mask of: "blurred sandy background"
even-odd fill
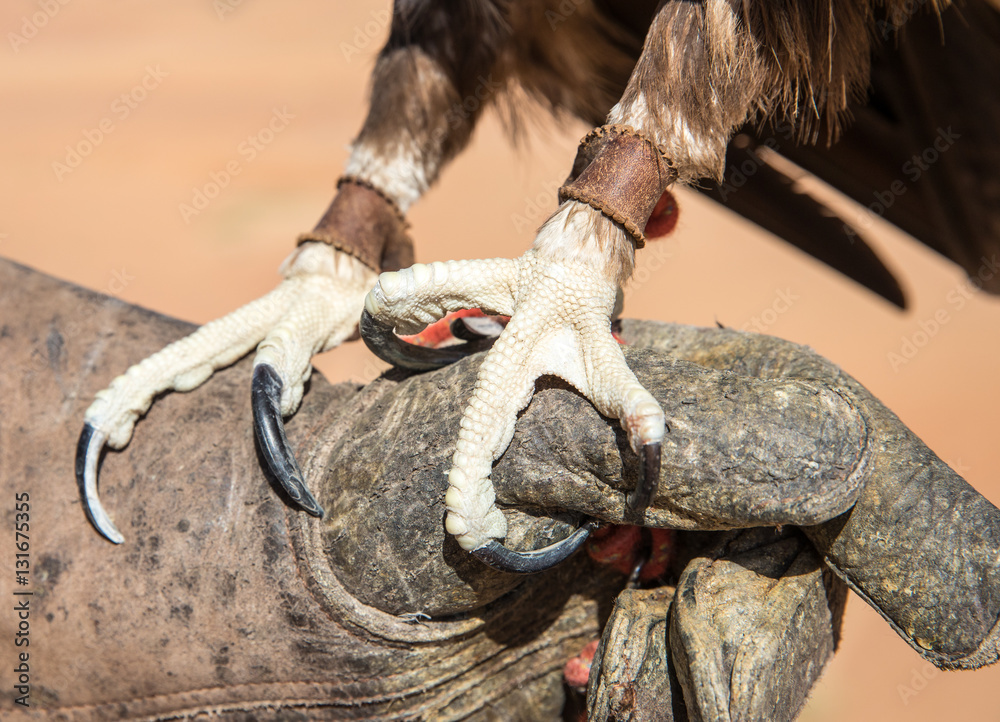
[[[329,202],[350,141],[363,119],[368,73],[387,30],[388,1],[279,3],[262,0],[6,0],[0,9],[0,241],[0,254],[48,273],[176,317],[203,323],[267,292],[280,280],[275,271],[299,232],[310,229]],[[1000,504],[1000,383],[996,360],[1000,351],[1000,301],[979,295],[960,305],[964,277],[957,269],[895,230],[878,226],[877,249],[902,278],[913,307],[904,314],[698,196],[683,192],[680,230],[641,253],[637,280],[627,292],[626,315],[706,325],[748,326],[810,346],[837,362],[875,392],[940,455],[994,502]],[[489,117],[466,152],[410,215],[419,260],[518,255],[529,245],[533,230],[551,208],[583,126],[544,131],[541,117],[529,144],[515,151]],[[878,616],[855,597],[849,604],[841,652],[828,668],[802,720],[1000,720],[1000,667],[973,673],[938,673],[907,647]],[[357,342],[315,361],[330,380],[373,378],[382,366]],[[240,170],[201,211],[184,219],[180,208],[228,167]],[[73,159],[67,149],[89,138],[93,152]],[[260,134],[279,113],[278,132]],[[889,353],[917,352],[893,365]]]

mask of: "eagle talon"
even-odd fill
[[[116,544],[121,544],[125,539],[111,520],[100,501],[97,488],[98,478],[98,462],[108,436],[89,423],[85,423],[78,441],[75,463],[75,471],[82,502],[86,513],[93,526],[107,539]]]
[[[487,349],[491,346],[494,339],[490,338],[477,341],[468,341],[460,345],[432,348],[409,343],[399,338],[391,325],[375,318],[366,308],[362,313],[360,323],[361,336],[369,350],[381,359],[394,366],[416,371],[423,371],[441,368],[461,360],[470,355]]]
[[[647,508],[655,496],[659,482],[661,453],[661,442],[651,442],[643,445],[642,449],[638,483],[633,491],[626,498],[627,505],[633,512],[640,514]]]
[[[588,538],[590,534],[598,525],[597,521],[589,520],[579,528],[562,540],[537,550],[521,552],[511,550],[496,540],[491,540],[482,546],[472,550],[472,554],[491,567],[505,572],[527,574],[542,572],[559,564],[578,550]]]
[[[255,433],[268,468],[294,502],[307,513],[321,518],[325,512],[305,484],[303,475],[296,461],[285,434],[280,407],[282,383],[278,374],[269,364],[261,363],[254,368],[252,380],[252,406]]]
[[[496,340],[505,328],[505,324],[500,322],[496,317],[486,316],[468,316],[458,318],[451,322],[450,327],[452,335],[456,338],[471,342],[487,340],[491,343]]]

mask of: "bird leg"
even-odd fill
[[[302,255],[316,253],[319,257],[349,255],[357,272],[358,284],[350,288],[342,288],[313,304],[299,304],[270,330],[257,347],[251,389],[255,434],[268,468],[296,504],[312,515],[321,517],[324,511],[307,487],[284,432],[283,419],[298,408],[311,369],[310,360],[313,355],[338,345],[354,332],[354,322],[360,310],[359,298],[374,276],[371,268],[394,269],[413,261],[412,245],[406,233],[405,221],[398,205],[370,183],[358,177],[343,176],[338,183],[338,193],[314,230],[298,237]],[[329,318],[330,308],[344,310],[336,319]],[[335,336],[327,335],[330,327],[338,329]]]
[[[129,442],[136,421],[148,410],[155,396],[167,390],[186,391],[201,385],[215,370],[231,364],[260,344],[255,375],[255,407],[259,377],[269,370],[272,405],[288,415],[298,407],[310,370],[310,355],[337,345],[353,333],[365,291],[376,274],[352,257],[322,245],[310,244],[299,249],[283,268],[286,278],[273,292],[209,324],[135,365],[100,392],[85,414],[85,424],[77,447],[76,474],[87,515],[99,532],[111,541],[121,543],[124,539],[105,511],[98,496],[98,462],[104,445],[119,450]],[[322,514],[319,505],[305,487],[299,474],[282,479],[289,494],[311,513]]]
[[[251,391],[256,435],[269,468],[296,504],[313,515],[322,515],[323,509],[307,488],[284,433],[282,418],[296,412],[311,372],[310,357],[340,344],[355,334],[364,299],[379,270],[394,270],[414,262],[403,215],[435,181],[442,167],[464,147],[488,97],[474,111],[457,115],[449,112],[470,95],[482,96],[481,78],[490,76],[499,39],[487,40],[504,31],[488,11],[464,19],[481,31],[468,33],[465,26],[452,43],[441,43],[438,33],[452,9],[438,5],[398,3],[389,38],[375,66],[369,112],[349,158],[335,198],[314,230],[299,237],[299,246],[281,268],[286,280],[268,295],[206,326],[129,369],[102,392],[87,412],[77,451],[76,474],[87,515],[102,535],[119,544],[123,539],[100,503],[97,492],[99,459],[105,444],[116,449],[127,445],[137,419],[147,411],[156,395],[169,390],[189,391],[257,347]]]
[[[571,176],[559,193],[565,202],[540,230],[533,248],[520,258],[421,264],[397,273],[383,273],[366,299],[362,334],[374,352],[402,348],[391,332],[411,333],[452,311],[473,307],[489,314],[510,315],[510,321],[485,357],[471,399],[462,417],[445,500],[448,511],[445,526],[461,546],[492,566],[509,571],[530,572],[548,568],[579,548],[593,526],[589,522],[566,539],[532,553],[512,551],[496,540],[506,537],[506,519],[497,507],[490,477],[492,463],[504,452],[513,434],[517,413],[529,403],[537,377],[550,374],[563,379],[592,401],[602,414],[621,421],[634,451],[642,457],[640,481],[625,503],[640,514],[654,497],[659,475],[659,455],[666,422],[658,402],[637,382],[609,328],[620,286],[632,272],[635,246],[642,245],[644,225],[674,175],[658,148],[632,129],[618,126],[599,129],[584,138]]]

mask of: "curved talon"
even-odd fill
[[[285,434],[280,408],[282,382],[276,371],[269,364],[260,363],[254,369],[252,379],[252,405],[255,433],[269,469],[295,503],[306,512],[317,517],[323,517],[324,511],[305,484],[302,473],[298,466]]]
[[[411,344],[399,338],[394,332],[392,326],[374,318],[366,308],[362,313],[360,323],[360,333],[366,345],[376,356],[397,367],[420,371],[431,370],[444,367],[480,351],[488,349],[493,342],[492,338],[481,341],[467,342],[460,345],[437,348],[430,348]]]
[[[109,518],[100,501],[97,489],[97,465],[107,436],[89,423],[85,423],[78,442],[75,464],[75,471],[81,498],[86,514],[97,531],[114,544],[121,544],[125,539]]]
[[[491,567],[506,572],[527,574],[541,572],[558,564],[578,550],[597,526],[597,522],[591,520],[586,522],[566,538],[540,549],[526,552],[519,552],[508,549],[495,539],[472,551],[472,554]]]
[[[505,328],[505,324],[500,322],[496,317],[486,316],[467,316],[454,319],[449,326],[453,337],[466,341],[480,341],[486,339],[495,340]]]
[[[635,489],[626,498],[628,506],[636,513],[641,513],[647,508],[654,497],[659,483],[661,452],[661,442],[652,442],[644,445],[642,449],[639,479]]]

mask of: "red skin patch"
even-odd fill
[[[585,646],[578,656],[571,658],[565,665],[563,672],[565,681],[569,686],[581,689],[586,688],[594,656],[599,643],[599,639],[594,639]]]
[[[654,528],[649,530],[652,538],[650,556],[640,571],[639,580],[643,582],[648,582],[663,576],[667,573],[673,558],[673,551],[675,547],[675,532],[671,529],[664,529]]]
[[[445,317],[429,325],[417,334],[411,335],[401,335],[400,338],[415,345],[434,348],[454,339],[450,329],[451,322],[455,319],[465,317],[481,317],[487,315],[479,309],[467,309],[448,313]]]
[[[639,528],[635,526],[607,525],[593,531],[587,543],[586,548],[588,555],[596,562],[613,568],[625,575],[630,574],[636,563],[641,542],[641,533]]]
[[[679,215],[679,209],[675,199],[669,190],[664,192],[654,208],[652,213],[645,226],[644,233],[648,240],[654,240],[662,237],[673,231],[676,226]]]
[[[610,566],[625,575],[631,574],[642,554],[642,532],[638,526],[608,525],[599,528],[593,532],[586,546],[587,554],[597,563]],[[674,530],[651,528],[649,531],[651,539],[649,554],[639,573],[639,581],[646,582],[654,580],[666,574],[672,560],[674,544]]]

